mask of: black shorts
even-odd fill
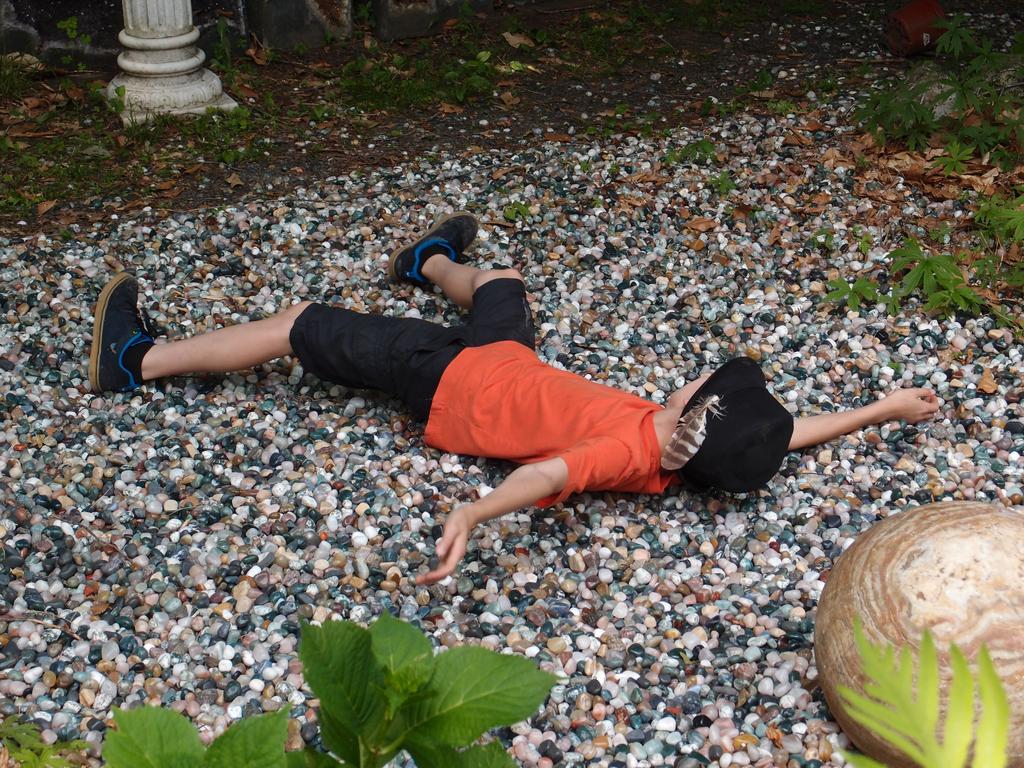
[[[416,318],[403,318],[363,313],[316,303],[307,307],[295,321],[290,333],[290,343],[304,370],[324,380],[352,388],[380,390],[401,398],[419,419],[426,420],[434,394],[446,368],[464,348],[511,340],[535,349],[535,331],[523,283],[516,278],[500,278],[484,284],[473,294],[473,305],[465,324],[450,327]]]

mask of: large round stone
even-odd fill
[[[853,633],[854,619],[859,615],[867,640],[911,649],[915,657],[924,628],[932,632],[938,651],[943,697],[951,677],[948,649],[953,642],[965,653],[974,673],[980,646],[986,645],[1009,698],[1011,715],[1009,767],[1024,768],[1024,512],[986,504],[953,502],[933,504],[901,512],[874,525],[839,558],[826,583],[818,606],[815,635],[815,652],[820,682],[833,715],[859,750],[885,764],[900,768],[914,766],[903,755],[852,720],[846,713],[837,689],[840,684],[862,692],[865,686]]]

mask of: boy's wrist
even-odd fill
[[[895,410],[892,403],[888,398],[883,396],[867,407],[871,419],[871,423],[877,423],[892,420],[898,418],[898,414]]]

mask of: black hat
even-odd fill
[[[794,427],[793,417],[767,389],[765,379],[758,364],[746,357],[732,359],[718,368],[687,402],[683,414],[714,396],[718,397],[717,407],[707,415],[704,439],[696,453],[678,472],[682,479],[698,489],[712,487],[734,492],[748,492],[762,487],[777,473],[787,451]]]

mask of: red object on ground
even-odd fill
[[[886,41],[893,54],[904,56],[908,56],[926,49],[935,43],[944,30],[934,24],[944,17],[945,11],[937,0],[913,0],[887,17],[885,28]]]

